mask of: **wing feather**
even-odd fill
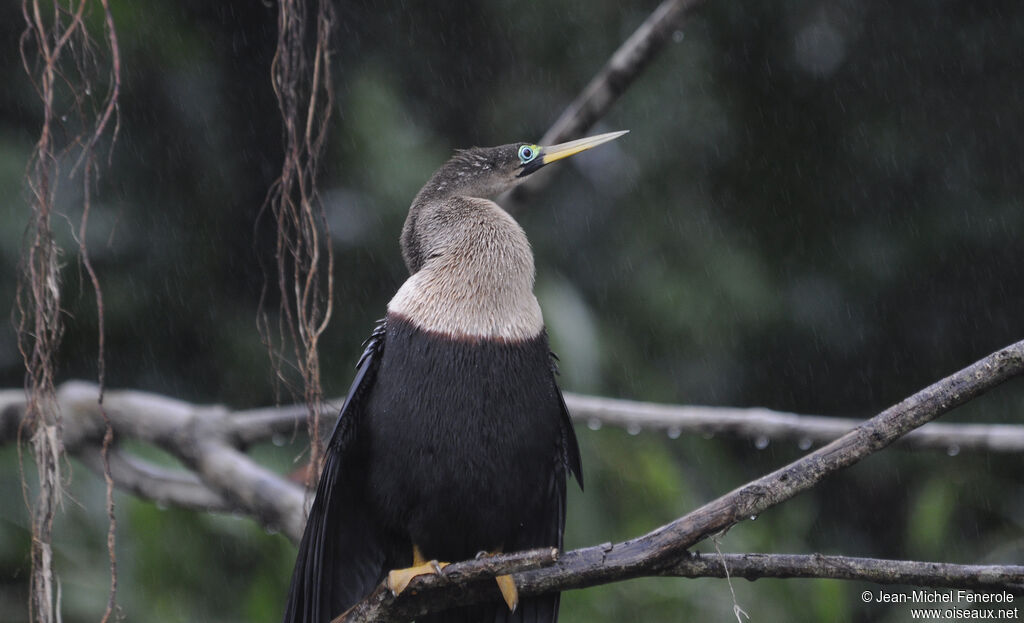
[[[373,384],[384,343],[385,325],[381,320],[365,344],[365,349],[357,365],[357,373],[344,403],[327,447],[324,466],[299,548],[283,619],[284,623],[326,623],[362,598],[380,581],[386,562],[388,545],[378,533],[362,499],[362,488],[357,479],[360,464],[358,436],[366,396]]]

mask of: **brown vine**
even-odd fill
[[[267,293],[265,285],[258,316],[259,331],[271,357],[276,386],[292,387],[285,370],[288,365],[285,353],[290,342],[303,386],[303,401],[308,405],[307,419],[311,448],[310,465],[318,466],[321,454],[319,413],[323,398],[319,364],[318,343],[332,315],[333,281],[333,253],[330,243],[328,226],[317,188],[317,177],[327,138],[327,128],[334,102],[329,45],[334,22],[334,9],[328,0],[316,2],[315,31],[310,35],[307,3],[296,0],[283,0],[279,3],[277,47],[271,70],[271,79],[283,121],[284,159],[280,175],[268,192],[260,217],[269,208],[276,230],[276,275],[280,301],[276,331],[264,306]],[[310,469],[309,478],[315,481],[319,469]]]
[[[63,331],[61,312],[61,250],[53,231],[57,191],[63,175],[62,163],[77,155],[66,177],[81,173],[83,204],[77,232],[71,232],[78,242],[79,259],[89,278],[96,300],[98,320],[98,381],[101,388],[98,401],[101,412],[105,370],[103,297],[99,279],[90,260],[85,243],[93,187],[99,174],[95,158],[96,148],[113,121],[111,148],[117,133],[117,102],[120,89],[120,58],[115,27],[108,0],[101,0],[103,43],[109,51],[110,64],[105,73],[106,88],[102,97],[94,96],[94,76],[101,72],[93,38],[88,34],[89,0],[69,0],[44,6],[37,0],[23,0],[22,11],[26,26],[19,43],[22,63],[43,105],[43,119],[39,136],[28,163],[25,176],[32,214],[26,228],[13,313],[18,335],[18,348],[26,366],[25,387],[28,413],[19,432],[19,454],[24,499],[32,514],[32,568],[29,619],[47,623],[60,619],[51,544],[54,515],[61,502],[62,423],[55,392],[56,358]],[[107,607],[101,621],[108,622],[116,608],[117,575],[115,547],[116,525],[113,495],[114,483],[110,472],[108,456],[114,432],[104,411],[106,427],[102,452],[106,485],[106,506],[109,522],[107,541],[111,578]],[[24,432],[31,433],[30,443],[38,472],[39,490],[33,502],[25,474],[20,442]]]

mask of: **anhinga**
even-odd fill
[[[439,571],[443,561],[465,560],[481,554],[563,546],[567,473],[583,484],[578,446],[560,390],[538,302],[533,293],[535,270],[531,247],[520,225],[492,199],[544,166],[623,135],[615,132],[546,147],[527,143],[461,150],[437,171],[414,199],[401,235],[402,254],[411,275],[388,304],[386,316],[370,337],[328,445],[320,481],[299,549],[286,608],[284,623],[326,623],[355,604],[387,577],[393,591],[400,592],[414,575]],[[505,575],[497,583],[506,601],[458,608],[418,619],[423,621],[490,621],[553,622],[557,618],[558,594],[519,599],[513,581]]]

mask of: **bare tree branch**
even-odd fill
[[[154,394],[123,390],[110,392],[108,401],[118,439],[130,438],[150,442],[187,461],[195,461],[197,444],[190,435],[206,434],[214,445],[198,452],[205,460],[205,478],[187,471],[162,468],[116,449],[111,458],[113,476],[117,486],[142,498],[179,507],[217,512],[234,511],[252,515],[267,525],[280,526],[293,541],[301,535],[301,519],[291,519],[301,508],[301,488],[251,462],[237,449],[301,432],[306,406],[296,405],[229,412],[222,408],[199,407]],[[566,399],[574,419],[591,427],[620,426],[632,432],[645,429],[666,431],[672,438],[684,433],[732,435],[761,440],[795,440],[803,450],[813,442],[830,441],[858,424],[857,420],[781,413],[759,408],[741,409],[718,407],[667,405],[567,394]],[[941,424],[931,423],[899,440],[904,448],[1000,452],[1024,451],[1024,426],[1008,425]],[[64,446],[88,466],[98,471],[96,450],[105,432],[96,404],[97,386],[71,381],[62,386],[58,398],[66,418]],[[0,444],[14,441],[24,413],[24,393],[21,389],[0,391]],[[328,424],[337,416],[338,399],[323,405]],[[237,483],[221,468],[226,467],[243,476]],[[212,459],[223,450],[226,458]],[[197,419],[207,423],[195,425]]]
[[[603,67],[542,137],[540,144],[548,145],[579,137],[603,116],[641,73],[646,69],[692,12],[703,4],[705,0],[664,0],[615,52]],[[550,169],[538,171],[512,192],[502,203],[513,213],[525,200],[531,192],[535,192],[545,185],[550,173]]]
[[[556,143],[578,137],[604,115],[639,75],[654,59],[693,11],[703,4],[705,0],[664,0],[617,50],[601,70],[545,134],[542,140],[543,144]]]
[[[685,553],[679,560],[648,575],[695,578],[709,577],[724,578],[728,567],[729,576],[753,580],[765,578],[823,578],[870,582],[886,585],[898,584],[929,587],[1018,591],[1024,588],[1024,565],[963,565],[943,563],[833,556],[818,554],[709,554]],[[380,586],[364,600],[336,619],[333,623],[351,623],[357,621],[394,622],[405,621],[442,608],[473,603],[477,594],[489,595],[492,600],[500,600],[493,578],[497,575],[522,573],[529,568],[544,570],[559,562],[556,555],[550,562],[535,564],[534,554],[545,550],[535,550],[491,559],[490,564],[500,566],[483,568],[478,561],[459,562],[445,567],[440,576],[431,575],[419,576],[411,582],[406,591],[416,599],[396,599],[384,586]],[[515,575],[520,594],[533,594],[527,582],[520,583],[520,575]],[[453,586],[462,589],[453,596]]]
[[[631,430],[661,430],[674,437],[684,433],[728,435],[763,441],[795,440],[802,449],[808,449],[812,443],[831,441],[860,423],[856,420],[815,416],[802,416],[759,408],[741,409],[717,407],[666,405],[570,394],[565,396],[574,420],[592,427],[615,426]],[[289,437],[303,431],[304,404],[228,412],[221,410],[211,411],[153,394],[123,390],[110,393],[117,414],[131,414],[131,422],[117,423],[117,437],[147,441],[175,453],[174,446],[160,441],[173,436],[173,427],[198,413],[208,413],[218,421],[219,433],[228,447],[243,448],[257,443]],[[111,456],[113,478],[118,487],[141,498],[168,505],[212,512],[247,512],[240,503],[230,501],[190,471],[165,469],[116,449]],[[898,441],[904,448],[999,452],[1024,452],[1024,425],[949,424],[929,423]],[[101,475],[97,446],[103,438],[102,422],[96,419],[96,405],[82,402],[85,412],[62,403],[67,420],[64,445],[86,465]],[[0,391],[0,443],[13,442],[23,414],[24,394],[21,389]],[[95,391],[91,385],[72,382],[63,387],[59,396],[77,395],[78,391]],[[323,413],[326,423],[332,426],[340,400],[326,402]],[[170,426],[150,427],[151,418],[161,418],[171,410]],[[289,512],[284,508],[272,512],[265,509],[255,515],[261,517],[280,516]],[[297,539],[301,531],[285,530],[291,539]],[[230,484],[221,478],[222,486]],[[286,497],[285,506],[292,504]]]
[[[760,408],[738,408],[707,406],[679,406],[570,394],[566,394],[566,400],[574,420],[592,427],[608,425],[625,428],[630,431],[651,430],[665,431],[671,438],[683,434],[726,435],[754,440],[759,445],[774,441],[792,441],[805,451],[815,444],[831,442],[862,422],[858,419],[795,414]],[[930,423],[900,439],[898,444],[905,448],[937,450],[952,454],[962,451],[981,451],[999,453],[1018,453],[1024,451],[1024,425]]]
[[[301,536],[302,489],[293,483],[254,464],[238,450],[252,444],[289,437],[303,431],[304,404],[229,412],[221,408],[200,407],[155,394],[126,390],[108,392],[105,400],[118,440],[129,438],[153,444],[187,461],[199,445],[191,436],[206,434],[214,446],[204,445],[205,478],[188,471],[163,468],[117,449],[111,451],[111,473],[116,486],[139,497],[162,504],[210,512],[238,512],[252,516],[268,527],[280,528],[294,541]],[[829,441],[857,425],[856,420],[787,414],[761,409],[665,405],[569,394],[565,395],[574,419],[591,427],[618,426],[633,431],[642,429],[663,430],[673,437],[683,433],[732,435],[762,440],[795,440],[803,450],[813,442]],[[1024,452],[1024,426],[931,423],[899,440],[906,448],[1000,452]],[[95,399],[99,389],[93,384],[72,381],[63,385],[57,395],[65,418],[64,448],[100,475],[103,467],[98,452],[105,430]],[[0,391],[0,444],[14,441],[24,414],[24,393],[21,389]],[[326,402],[323,408],[327,424],[332,426],[340,400]],[[233,475],[221,472],[219,465],[229,466]],[[208,422],[200,426],[192,423],[197,418]],[[213,460],[221,452],[225,458]]]
[[[997,590],[1024,590],[1024,565],[971,565],[852,557],[817,554],[802,555],[749,553],[745,554],[693,554],[660,571],[660,575],[691,578],[706,577],[724,578],[726,566],[730,576],[752,580],[764,578],[821,578],[865,581],[880,584],[897,584],[921,586]]]
[[[772,442],[794,442],[802,450],[837,439],[863,421],[859,419],[787,413],[758,407],[744,408],[713,406],[672,405],[583,395],[566,392],[565,398],[573,420],[594,429],[609,426],[623,428],[631,432],[651,430],[664,432],[673,438],[685,434],[720,435],[749,439],[760,445]],[[899,439],[898,446],[906,449],[937,450],[953,455],[961,452],[1024,453],[1024,425],[929,423]],[[229,415],[231,434],[239,445],[245,446],[295,434],[305,414],[303,404],[236,411]],[[322,415],[329,426],[334,424],[341,399],[327,400]]]
[[[128,438],[150,443],[176,456],[196,473],[174,472],[147,464],[137,459],[129,461],[118,452],[111,452],[111,466],[115,483],[148,499],[208,510],[229,510],[251,516],[267,528],[279,529],[295,542],[302,536],[304,492],[302,487],[256,463],[234,446],[226,408],[196,406],[159,395],[128,390],[106,392],[104,406],[117,441]],[[73,381],[62,384],[57,393],[57,400],[64,414],[64,450],[82,458],[86,464],[95,467],[94,453],[104,434],[104,425],[97,401],[98,387],[90,383]],[[0,434],[9,429],[24,416],[24,393],[13,390],[0,391]]]
[[[111,476],[117,487],[143,499],[149,500],[162,505],[207,512],[231,512],[236,507],[202,483],[196,475],[190,472],[160,468],[147,461],[141,460],[119,450],[111,452],[109,458]],[[85,444],[77,451],[77,458],[93,471],[102,477],[103,473],[103,465],[100,448],[92,444]]]
[[[514,575],[520,594],[526,596],[586,587],[650,575],[662,575],[688,557],[687,549],[710,536],[724,532],[745,519],[752,519],[766,510],[810,488],[835,471],[851,465],[892,443],[915,428],[972,399],[1012,377],[1024,373],[1024,340],[994,353],[919,392],[868,420],[828,445],[761,478],[746,484],[670,523],[636,539],[574,550],[566,553],[552,566]],[[389,622],[409,620],[405,613],[414,612],[414,616],[437,610],[436,604],[454,606],[493,599],[492,594],[474,586],[444,582],[445,597],[424,597],[423,586],[416,584],[397,598],[386,592],[371,612],[341,618],[348,623]],[[413,581],[432,582],[431,578]]]

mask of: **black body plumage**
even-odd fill
[[[465,560],[482,551],[515,551],[535,547],[560,545],[564,519],[565,463],[578,470],[578,456],[572,431],[563,410],[551,368],[551,359],[545,334],[524,342],[454,339],[420,330],[407,321],[389,314],[384,349],[374,389],[367,399],[366,427],[369,465],[368,482],[374,515],[398,537],[416,543],[427,559]]]
[[[460,152],[437,172],[415,198],[402,233],[402,251],[411,275],[389,304],[387,317],[371,335],[326,451],[324,467],[298,553],[284,618],[284,623],[327,623],[366,596],[394,569],[411,566],[415,546],[425,559],[455,562],[481,553],[561,546],[565,522],[567,477],[571,473],[583,487],[578,446],[555,376],[554,363],[533,289],[534,271],[532,251],[520,226],[491,199],[545,164],[622,135],[615,133],[546,148],[524,143]],[[417,619],[424,622],[487,622],[552,623],[557,619],[558,594],[522,598],[513,612],[500,599],[496,585],[494,602],[445,611]]]
[[[481,551],[515,551],[545,546],[561,547],[565,516],[566,475],[569,470],[581,481],[578,447],[557,385],[545,333],[521,342],[480,339],[457,339],[421,330],[403,318],[391,314],[373,335],[328,447],[325,467],[300,547],[284,622],[325,623],[359,601],[384,579],[389,569],[410,566],[413,543],[430,559],[453,561],[469,559]],[[515,621],[538,623],[557,619],[557,595],[526,598],[513,613],[501,601],[432,615],[419,621]]]

